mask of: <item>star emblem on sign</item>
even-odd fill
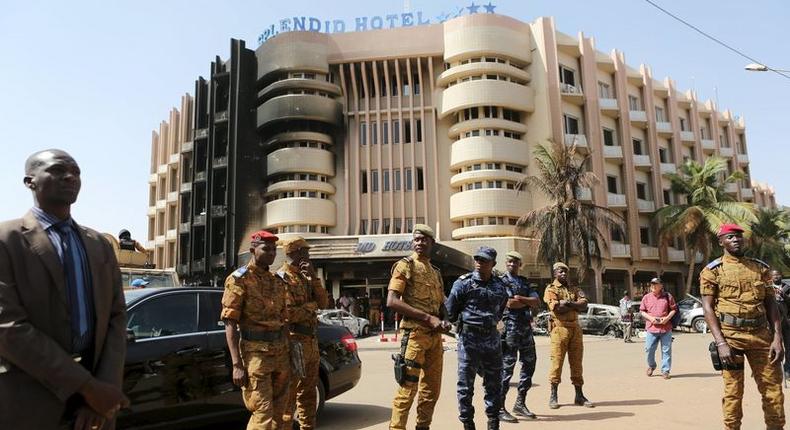
[[[490,2],[486,5],[484,5],[482,6],[486,9],[486,13],[491,13],[491,14],[495,13],[494,10],[497,7],[494,5],[489,1]]]
[[[466,7],[469,11],[469,14],[473,14],[478,13],[478,9],[480,8],[480,5],[476,5],[473,0],[470,6]]]

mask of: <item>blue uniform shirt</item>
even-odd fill
[[[501,319],[506,306],[508,297],[505,285],[499,277],[494,275],[485,283],[476,271],[460,277],[456,280],[445,303],[450,321],[455,322],[460,319],[463,324],[483,328],[494,328]]]
[[[507,294],[509,299],[517,295],[528,297],[540,298],[538,293],[534,289],[530,288],[526,278],[518,275],[514,276],[509,273],[505,273],[501,277],[505,284]],[[507,331],[518,329],[530,329],[532,317],[529,305],[523,308],[517,309],[507,308],[504,312],[503,320]]]

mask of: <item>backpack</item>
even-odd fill
[[[680,324],[682,316],[679,308],[675,302],[676,309],[677,307],[676,311],[671,320],[672,328],[673,330],[677,328]],[[672,300],[673,301],[675,301],[673,295],[672,297],[671,293],[667,293]]]

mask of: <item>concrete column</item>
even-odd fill
[[[602,280],[602,270],[594,267],[592,270],[594,274],[593,278],[595,290],[595,303],[603,303]]]

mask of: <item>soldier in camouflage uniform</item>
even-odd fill
[[[761,396],[766,428],[770,430],[783,429],[785,424],[784,397],[781,386],[782,374],[779,364],[783,356],[782,327],[770,280],[768,265],[758,260],[744,256],[745,246],[742,228],[734,224],[724,224],[718,232],[719,242],[725,251],[724,255],[708,264],[700,273],[700,286],[706,322],[713,336],[721,361],[729,368],[722,371],[724,383],[723,414],[725,430],[736,430],[741,428],[744,379],[743,361],[747,358]]]
[[[578,312],[585,312],[587,308],[587,300],[585,294],[581,289],[569,285],[568,276],[568,266],[560,261],[553,265],[554,281],[546,287],[544,299],[551,313],[550,324],[551,354],[551,364],[549,375],[551,390],[549,405],[551,409],[559,408],[557,397],[558,386],[561,381],[562,364],[567,353],[571,371],[571,381],[576,391],[574,403],[580,406],[591,407],[595,406],[584,396],[582,389],[583,383],[583,342],[582,331],[578,323]]]
[[[413,230],[412,248],[414,252],[408,257],[402,259],[393,266],[391,279],[388,288],[387,307],[403,316],[401,327],[402,347],[405,342],[405,357],[407,369],[406,379],[399,388],[393,401],[390,429],[402,430],[406,428],[408,417],[415,395],[419,394],[417,409],[416,430],[428,430],[432,421],[433,411],[440,395],[443,359],[442,338],[440,334],[450,328],[444,305],[444,294],[441,274],[438,269],[430,264],[430,257],[434,241],[434,232],[428,225],[416,224]]]
[[[508,296],[507,307],[503,315],[504,329],[502,340],[503,363],[501,405],[499,417],[500,421],[511,422],[519,422],[516,418],[508,412],[505,406],[506,397],[517,361],[521,362],[521,368],[517,392],[517,398],[512,411],[517,415],[535,419],[536,415],[527,408],[525,401],[527,393],[531,386],[536,364],[536,352],[531,323],[532,319],[531,307],[537,308],[540,304],[539,293],[530,287],[526,278],[518,274],[523,260],[521,254],[515,251],[511,251],[506,254],[506,264],[507,272],[501,275],[501,279],[505,283]]]
[[[497,325],[501,319],[507,303],[508,295],[504,284],[501,279],[493,274],[493,268],[496,263],[496,250],[488,247],[480,247],[474,256],[475,264],[475,271],[460,277],[454,284],[446,301],[446,306],[450,321],[459,323],[460,329],[458,343],[458,374],[457,393],[459,408],[459,418],[466,430],[475,430],[473,401],[475,375],[481,372],[483,377],[485,411],[488,421],[488,430],[499,430],[499,415],[502,399],[502,347]]]
[[[260,231],[252,235],[250,253],[252,257],[249,263],[233,272],[226,280],[222,303],[221,319],[225,322],[226,338],[233,365],[232,378],[235,385],[241,387],[244,404],[252,414],[247,426],[247,430],[274,430],[282,428],[283,416],[288,398],[288,379],[290,375],[290,363],[287,336],[285,329],[287,315],[286,304],[286,285],[268,271],[275,258],[277,237],[266,231]]]
[[[287,284],[289,338],[292,345],[297,342],[301,345],[303,353],[304,378],[293,375],[290,381],[288,408],[283,419],[285,429],[291,429],[294,412],[294,406],[300,430],[311,430],[315,428],[315,415],[317,404],[316,387],[319,382],[319,372],[320,352],[316,335],[317,319],[317,310],[328,307],[328,296],[309,259],[309,246],[303,238],[298,236],[281,243],[287,259],[275,275]]]

